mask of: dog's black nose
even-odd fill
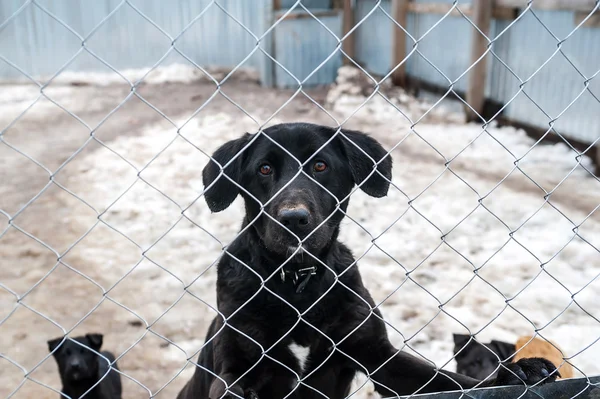
[[[302,230],[309,224],[309,217],[310,215],[307,209],[302,207],[297,207],[295,208],[286,208],[279,211],[278,218],[281,223],[286,227],[293,231]]]
[[[81,362],[80,364],[79,360],[73,360],[70,365],[73,371],[78,371],[81,367]]]

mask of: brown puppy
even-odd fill
[[[572,378],[574,375],[573,367],[568,363],[564,361],[564,355],[558,346],[554,343],[538,338],[532,338],[532,336],[521,336],[517,341],[515,345],[515,349],[517,352],[513,359],[513,363],[523,358],[536,357],[546,358],[551,361],[557,368],[560,374],[560,378]]]

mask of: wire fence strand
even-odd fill
[[[564,190],[571,190],[575,179],[586,179],[591,188],[599,179],[588,158],[600,136],[581,151],[556,125],[589,94],[599,106],[600,102],[592,87],[600,71],[581,67],[582,60],[572,60],[565,48],[600,10],[599,1],[593,2],[589,12],[567,35],[555,34],[561,30],[547,24],[535,5],[543,0],[524,1],[515,18],[496,34],[480,31],[466,7],[472,7],[459,0],[448,2],[443,14],[431,14],[440,18],[418,35],[414,27],[403,26],[390,15],[387,1],[357,1],[368,8],[348,32],[337,34],[309,1],[286,2],[286,10],[272,10],[272,18],[259,33],[231,10],[227,1],[211,0],[175,32],[166,27],[139,2],[123,0],[110,7],[109,12],[84,35],[73,22],[41,0],[22,1],[12,13],[0,18],[0,39],[13,25],[21,23],[26,13],[39,12],[61,27],[82,45],[46,79],[13,62],[0,46],[0,60],[37,90],[29,104],[0,127],[0,146],[5,153],[25,160],[43,172],[46,180],[16,207],[0,201],[0,247],[4,240],[7,247],[16,233],[22,240],[49,251],[52,262],[25,288],[17,276],[0,281],[3,309],[0,316],[0,335],[11,334],[13,320],[25,320],[19,315],[24,310],[49,323],[68,342],[86,346],[73,338],[97,314],[106,315],[108,305],[128,316],[120,316],[114,323],[133,317],[143,332],[131,335],[132,341],[121,343],[115,361],[97,352],[126,383],[126,389],[139,388],[143,392],[135,397],[160,397],[178,391],[189,378],[190,371],[198,367],[230,388],[252,374],[266,358],[292,374],[297,384],[286,397],[294,397],[296,389],[316,390],[308,382],[325,369],[332,356],[342,356],[357,364],[367,379],[355,382],[347,397],[361,397],[370,383],[401,396],[374,378],[397,354],[373,367],[361,364],[343,349],[347,340],[373,317],[382,320],[400,350],[409,351],[432,365],[437,375],[452,367],[452,363],[465,347],[453,355],[432,358],[422,339],[438,334],[441,322],[467,333],[471,341],[483,342],[482,337],[503,318],[517,318],[532,336],[549,342],[557,323],[599,327],[598,308],[589,309],[594,283],[598,280],[598,197],[582,215],[565,208]],[[150,67],[133,78],[95,51],[90,39],[102,36],[103,30],[118,14],[129,10],[155,28],[159,38],[169,40],[168,49]],[[103,114],[93,122],[86,120],[80,108],[52,90],[60,85],[60,79],[86,54],[115,74],[128,90],[124,98],[102,109]],[[255,45],[222,75],[188,55],[184,43],[187,34],[217,11],[228,24],[241,29]],[[403,32],[412,47],[398,65],[394,65],[381,77],[341,49],[345,42],[378,13]],[[265,140],[293,160],[297,172],[264,203],[246,187],[224,172],[248,152],[256,141]],[[58,163],[49,164],[21,135],[12,133],[48,101],[84,129],[86,136]],[[286,32],[283,29],[299,13],[308,20],[314,21],[335,44],[307,75],[297,76],[265,43]],[[180,55],[214,90],[178,117],[157,103],[157,97],[146,89],[153,73],[167,66],[169,57]],[[250,229],[257,228],[259,218],[268,220],[296,239],[295,249],[288,259],[267,277],[230,251],[229,244]],[[307,179],[335,202],[334,210],[302,238],[266,210],[270,204],[281,199],[297,179]],[[290,118],[285,114],[299,101],[305,101],[322,117],[333,123],[335,133],[304,161],[264,131],[271,125]],[[426,50],[424,42],[451,19],[464,20],[478,35],[484,35],[487,49],[478,59],[455,76],[446,72]],[[342,141],[369,160],[371,170],[345,197],[340,198],[305,170],[320,151]],[[556,48],[542,64],[532,66],[532,72],[523,74],[504,60],[496,45],[526,18],[533,18],[556,42]],[[518,81],[518,89],[490,116],[476,109],[461,94],[459,87],[479,62],[493,62]],[[150,109],[154,119],[169,127],[146,159],[113,141],[105,132],[134,100]],[[227,328],[256,346],[262,355],[232,382],[197,361],[199,353]],[[335,282],[304,310],[298,309],[270,283],[285,277],[285,268],[300,253],[332,275]],[[247,65],[259,58],[296,83],[291,91],[280,91],[280,104],[268,103],[259,111],[228,87]],[[279,337],[266,347],[251,332],[238,329],[230,320],[257,297],[268,293],[298,319]],[[103,151],[135,178],[111,186],[104,206],[65,179],[91,151]],[[237,155],[222,165],[210,155],[218,144],[225,143],[226,137],[208,136],[199,141],[196,124],[207,118],[215,103],[226,104],[255,134]],[[57,245],[56,237],[40,235],[24,216],[59,192],[66,206],[64,214],[80,212],[79,205],[91,212],[93,221],[69,243]],[[416,114],[401,101],[389,83],[393,74],[414,59],[433,70],[444,80],[441,96]],[[336,287],[342,289],[369,310],[360,323],[335,340],[308,320],[307,315]],[[260,212],[229,238],[210,220],[204,198],[219,179],[224,179]],[[344,216],[342,230],[355,228],[363,246],[352,249],[356,260],[340,273],[305,248],[307,243],[339,213]],[[221,257],[229,257],[247,269],[260,281],[259,288],[238,309],[226,315],[213,300],[215,268]],[[215,162],[220,174],[211,184],[200,188],[193,182],[195,193],[182,200],[178,193],[166,190],[163,181],[156,181],[156,168],[177,168],[172,153],[184,150],[204,163]],[[530,90],[531,83],[558,58],[568,62],[583,83],[577,94],[561,109],[545,110]],[[24,362],[18,352],[0,348],[0,360],[22,378],[7,385],[7,398],[22,397],[29,383],[39,386],[43,392],[68,397],[61,392],[57,374],[50,378],[37,372],[51,363],[52,353],[37,354]],[[274,356],[277,346],[290,340],[290,335],[301,324],[329,343],[330,353],[307,374],[298,372]],[[520,98],[527,98],[548,120],[539,140],[519,148],[497,127],[497,119]],[[136,248],[136,256],[111,261],[123,264],[116,279],[81,264],[81,261],[72,254],[94,241],[101,230]],[[336,85],[341,88],[342,68],[351,69],[369,87],[368,93],[343,97],[355,101],[327,106],[310,82],[338,57],[349,65],[341,68]],[[395,204],[394,213],[386,216],[385,226],[371,228],[365,215],[343,206],[349,200],[362,201],[360,191],[370,178],[386,179]],[[87,304],[76,322],[62,323],[60,315],[38,308],[42,303],[32,298],[43,292],[51,308],[54,296],[58,306],[78,299],[52,279],[64,279],[64,272],[80,278],[101,293]],[[388,262],[403,277],[388,290],[381,288],[375,295],[374,307],[359,292],[343,282],[343,277],[359,263],[363,274],[372,273],[370,261]],[[374,108],[392,110],[392,117],[369,117],[375,127],[390,124],[402,126],[395,137],[374,134],[385,146],[385,158],[374,159],[345,133]],[[172,351],[168,355],[186,360],[171,367],[167,377],[147,386],[147,379],[132,369],[140,349],[154,336]],[[445,146],[439,135],[431,135],[430,121],[449,99],[476,115],[477,123],[462,124],[472,135]],[[190,245],[204,245],[217,256],[197,266],[191,278],[175,265],[153,255],[162,245],[171,245],[181,239]],[[378,169],[387,157],[420,148],[417,158],[429,157],[432,168],[418,185],[411,186],[405,171],[395,169],[403,177],[390,179]],[[152,218],[142,222],[141,230],[153,230],[143,238],[140,230],[117,222],[115,215],[130,211],[121,207],[128,197],[136,197],[141,210],[144,200],[152,198],[152,206],[161,203],[158,213],[173,207],[173,218],[154,228]],[[178,329],[190,329],[189,325],[175,326],[172,315],[190,300],[222,323],[216,335],[202,343],[208,322],[194,317],[193,340],[183,340]],[[482,142],[495,146],[495,157],[506,161],[510,166],[493,177],[493,184],[482,187],[475,180],[478,166],[469,167],[470,153],[482,148]],[[571,163],[565,170],[556,167],[558,178],[548,180],[541,174],[531,172],[531,163],[542,162],[536,154],[548,148],[544,140],[550,137],[563,144]],[[518,213],[524,215],[518,220],[508,220],[495,199],[505,188],[515,189],[515,180],[538,200],[533,208]],[[506,251],[518,251],[534,263],[537,269],[517,282],[509,292],[499,276],[510,280],[511,266],[504,273],[492,270]],[[461,201],[432,193],[451,178],[472,200],[462,205],[451,220],[431,212],[436,209],[428,195],[437,195],[437,201]],[[450,256],[470,269],[470,275],[451,292],[435,283],[436,257]],[[432,302],[430,313],[402,317],[402,324],[417,320],[410,328],[392,322],[378,314],[394,312],[394,303],[407,293]],[[464,296],[472,295],[475,284],[489,293],[486,295],[500,297],[501,306],[474,324],[475,310],[457,306]],[[544,227],[560,226],[570,230],[565,242],[548,242],[547,249],[532,245],[528,228],[541,218],[556,217]],[[147,288],[156,302],[155,309],[149,313],[121,298],[121,291],[129,281],[150,276]],[[485,217],[499,224],[493,246],[472,241],[466,247],[459,237],[465,229],[473,229],[472,219]],[[565,352],[561,364],[571,364],[588,382],[573,398],[598,385],[589,377],[599,370],[586,370],[578,361],[580,355],[593,350],[600,336],[581,345],[565,344],[578,350]],[[434,245],[418,247],[402,241],[406,232],[420,233],[403,224],[419,225],[422,232],[438,237]],[[587,270],[573,269],[571,273],[580,273],[578,281],[564,281],[565,271],[554,266],[559,259],[563,268],[583,260],[594,260]],[[543,281],[548,287],[536,292],[547,295],[552,305],[540,300],[527,306],[528,293]],[[417,262],[399,256],[390,241],[418,252]],[[202,235],[202,240],[186,238],[171,239],[183,227]],[[449,376],[461,397],[481,397]],[[544,396],[543,390],[525,388],[515,397]],[[174,295],[165,295],[152,280],[160,273],[166,283],[163,288]],[[535,306],[547,305],[552,310],[542,316]],[[570,248],[583,248],[591,254],[587,258]],[[436,337],[447,344],[452,332],[443,329],[447,337]],[[500,356],[495,371],[507,369]],[[199,285],[208,285],[209,290],[198,293]],[[423,386],[407,397],[422,394]],[[575,192],[565,202],[577,201]],[[514,206],[519,207],[519,197],[513,196]],[[49,120],[48,133],[56,129]],[[181,248],[181,257],[191,256]],[[236,125],[232,119],[220,123]],[[477,255],[476,247],[488,255]],[[95,164],[94,169],[102,169],[104,164]],[[553,297],[567,296],[566,302]],[[111,330],[104,331],[108,340]],[[94,253],[88,255],[93,264]]]

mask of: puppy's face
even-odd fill
[[[87,334],[89,335],[72,338],[79,343],[68,340],[63,341],[63,337],[48,341],[49,352],[52,352],[58,365],[61,380],[68,383],[76,382],[96,377],[98,372],[98,356],[88,348],[90,348],[98,352],[102,344],[102,334]]]
[[[216,151],[203,173],[205,186],[209,187],[205,195],[210,208],[214,211],[225,209],[239,192],[245,199],[247,218],[267,249],[285,257],[292,254],[299,246],[314,255],[329,244],[335,235],[348,203],[348,197],[356,183],[368,194],[378,197],[384,196],[387,192],[391,175],[391,160],[379,143],[363,133],[343,130],[341,135],[336,135],[335,129],[310,124],[286,124],[274,126],[257,135],[246,135],[239,139],[227,143]]]
[[[474,341],[471,342],[456,358],[458,373],[478,379],[483,379],[494,374],[495,370],[499,363],[498,358],[481,344]]]
[[[509,358],[515,351],[515,345],[499,341],[492,341],[488,344],[483,344],[471,339],[469,335],[462,335],[454,334],[455,345],[454,349],[455,359],[457,363],[457,372],[470,377],[482,380],[491,376],[493,377],[500,362],[499,360],[503,361]]]

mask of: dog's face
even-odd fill
[[[343,130],[335,138],[336,129],[316,125],[295,123],[277,125],[264,130],[263,134],[245,135],[238,139],[226,143],[217,150],[203,172],[203,183],[208,188],[205,194],[206,201],[213,212],[218,212],[228,207],[240,193],[245,201],[247,218],[268,250],[284,257],[291,255],[303,240],[301,249],[316,255],[334,239],[348,202],[347,197],[357,183],[368,195],[381,198],[387,194],[391,177],[391,158],[377,141],[360,132]]]
[[[469,335],[454,334],[454,339],[455,345],[454,349],[455,359],[457,363],[457,371],[458,373],[482,380],[490,376],[495,376],[495,371],[499,364],[499,359],[503,361],[510,357],[515,351],[515,345],[513,344],[493,340],[488,344],[482,344],[474,340],[469,341],[470,337]]]
[[[64,338],[58,338],[48,341],[48,347],[50,352],[52,352],[58,365],[60,375],[62,380],[66,382],[75,382],[95,377],[98,371],[98,359],[96,354],[87,348],[91,348],[97,352],[99,352],[104,337],[100,334],[88,334],[85,336],[71,338],[82,345],[76,343],[69,340],[62,342]]]

